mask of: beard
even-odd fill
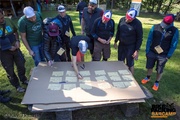
[[[88,13],[94,13],[94,10],[89,8],[88,9]]]

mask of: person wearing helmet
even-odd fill
[[[116,36],[114,44],[115,50],[117,47],[117,43],[119,40],[118,51],[118,60],[120,61],[124,61],[128,67],[132,74],[134,74],[134,60],[137,60],[138,58],[138,52],[142,43],[143,34],[142,23],[136,18],[137,14],[137,10],[133,9],[135,8],[130,8],[132,9],[128,10],[125,17],[121,18],[118,25],[117,30]]]
[[[72,58],[72,65],[76,74],[78,79],[82,79],[84,77],[79,73],[78,68],[76,62],[77,64],[77,55],[78,51],[82,54],[84,55],[87,51],[87,49],[91,48],[92,46],[90,42],[90,38],[86,36],[80,35],[76,36],[73,36],[71,39],[70,43]]]

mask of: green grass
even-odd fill
[[[150,119],[151,113],[150,115],[151,106],[152,104],[161,103],[161,102],[166,103],[175,103],[176,108],[180,108],[180,86],[179,88],[180,82],[179,78],[180,72],[180,64],[179,60],[180,56],[180,46],[179,44],[172,58],[167,62],[162,79],[160,83],[160,87],[158,91],[154,92],[151,88],[155,79],[156,74],[154,70],[151,81],[144,87],[147,87],[152,94],[153,94],[154,98],[148,100],[144,103],[140,104],[140,114],[132,118],[125,118],[120,109],[118,105],[113,107],[105,107],[93,108],[78,110],[73,112],[73,118],[79,120],[131,120],[131,119],[135,120],[139,120]],[[3,120],[5,119],[10,120],[10,119],[15,120],[19,119],[32,120],[40,119],[41,120],[50,120],[55,119],[55,113],[31,113],[27,108],[27,106],[20,104],[23,97],[23,93],[17,93],[13,86],[12,87],[7,78],[4,69],[0,65],[0,83],[1,89],[10,89],[11,91],[10,96],[12,99],[10,103],[4,104],[0,104],[0,119]],[[146,64],[145,49],[146,41],[148,34],[149,30],[153,24],[160,23],[163,17],[161,15],[155,14],[144,13],[140,13],[140,16],[136,17],[140,19],[143,25],[143,41],[139,57],[139,60],[135,62],[135,74],[134,76],[139,84],[140,84],[141,79],[145,77],[146,73],[145,64]],[[29,73],[34,66],[33,61],[31,57],[28,53],[23,44],[21,42],[21,50],[23,51],[26,61],[26,74],[29,79],[30,77]],[[80,34],[80,27],[79,23],[78,12],[68,11],[67,13],[71,16],[74,26],[75,30],[78,35]],[[121,10],[113,10],[113,19],[115,20],[116,28],[120,18],[125,15],[125,11]],[[117,61],[117,50],[113,48],[114,37],[111,42],[111,57],[108,61]],[[48,17],[53,17],[57,15],[57,12],[53,11],[44,11],[42,15],[43,18]],[[89,52],[85,57],[85,61],[91,61]],[[180,29],[180,23],[175,21],[175,25]],[[167,118],[173,120],[179,118],[176,116]],[[18,19],[14,19],[14,21],[16,24]]]

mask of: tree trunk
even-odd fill
[[[168,14],[167,13],[169,10],[172,3],[172,0],[170,0],[170,1],[164,12],[164,14]]]
[[[157,5],[156,13],[159,13],[160,12],[163,0],[158,0],[157,3],[158,7]]]

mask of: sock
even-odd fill
[[[156,80],[155,83],[159,83],[160,82]]]
[[[150,79],[150,75],[147,75],[147,78]]]

